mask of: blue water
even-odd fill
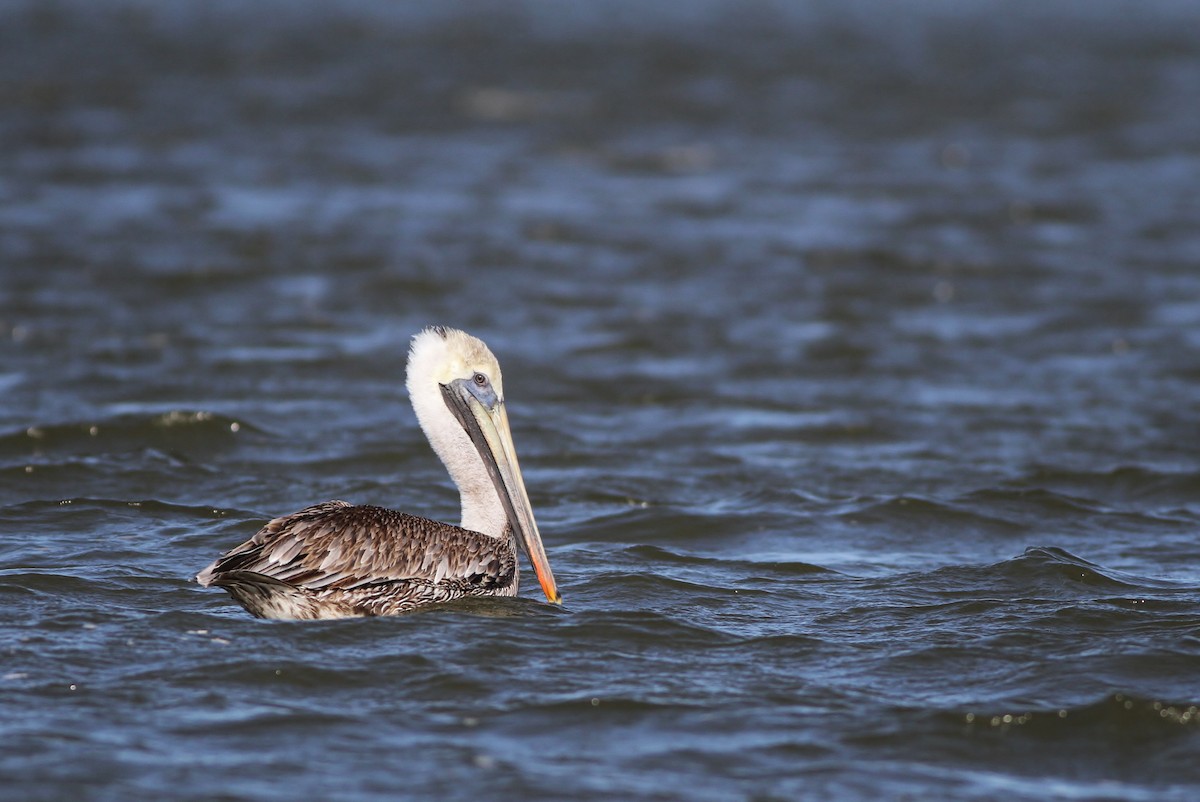
[[[1191,3],[696,3],[253,3],[59,2],[0,5],[0,743],[0,800],[746,799],[1193,800],[1200,792],[1200,118],[1200,14]],[[501,360],[516,446],[565,607],[546,606],[527,568],[521,598],[457,604],[398,618],[309,623],[260,621],[191,577],[270,518],[334,497],[457,521],[458,497],[417,427],[402,386],[408,337],[437,322],[482,336]]]

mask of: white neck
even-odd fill
[[[415,387],[409,387],[412,404],[420,425],[432,447],[444,464],[460,492],[461,508],[461,527],[497,538],[504,536],[508,518],[485,464],[468,435],[447,407],[436,382],[427,382]]]

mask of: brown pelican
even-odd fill
[[[196,578],[201,585],[224,587],[249,613],[262,618],[313,619],[397,614],[425,605],[468,596],[515,596],[518,589],[517,543],[526,551],[548,600],[561,603],[528,498],[509,429],[500,367],[484,342],[455,328],[431,327],[414,336],[409,353],[406,385],[420,426],[460,491],[462,520],[458,527],[374,506],[358,506],[332,500],[268,522],[258,533],[205,568]]]

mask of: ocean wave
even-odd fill
[[[908,494],[880,499],[868,497],[842,502],[837,513],[837,518],[856,523],[879,523],[890,527],[921,528],[952,528],[959,532],[972,531],[999,536],[1011,535],[1019,530],[1019,523],[1005,516],[986,513],[968,500],[942,501]]]
[[[1200,733],[1200,702],[1152,699],[1124,693],[1114,693],[1101,699],[1088,703],[1065,707],[1021,709],[1005,708],[971,710],[954,716],[970,734],[994,733],[1031,736],[1061,742],[1074,737],[1086,738],[1109,737],[1132,743],[1142,743],[1148,738]]]
[[[880,585],[889,586],[902,583],[934,593],[955,596],[965,595],[978,596],[1001,593],[1008,597],[1051,598],[1106,598],[1143,591],[1149,593],[1189,593],[1195,590],[1191,585],[1155,578],[1138,576],[1099,565],[1057,546],[1036,546],[1026,548],[1020,555],[987,565],[958,565],[942,566],[927,572],[914,572],[877,580]]]
[[[1156,511],[1183,510],[1197,511],[1196,499],[1200,497],[1200,472],[1192,470],[1162,470],[1139,465],[1126,465],[1100,471],[1071,470],[1048,465],[1036,465],[1024,475],[1007,483],[1007,487],[1018,492],[1030,488],[1038,488],[1067,496],[1126,509]]]
[[[31,425],[23,429],[0,434],[0,458],[9,460],[49,454],[90,454],[151,448],[166,450],[209,450],[233,443],[238,436],[260,435],[263,431],[247,421],[203,410],[172,410],[160,413],[119,415],[92,420]]]

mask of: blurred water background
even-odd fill
[[[733,2],[165,2],[0,2],[0,799],[22,800],[746,799],[1195,800],[1200,793],[1200,8],[1193,2]],[[402,387],[408,336],[433,322],[462,327],[486,339],[502,361],[515,440],[566,608],[545,606],[527,572],[523,598],[383,619],[308,624],[259,622],[191,576],[271,517],[335,497],[456,521],[457,496],[417,428]]]

